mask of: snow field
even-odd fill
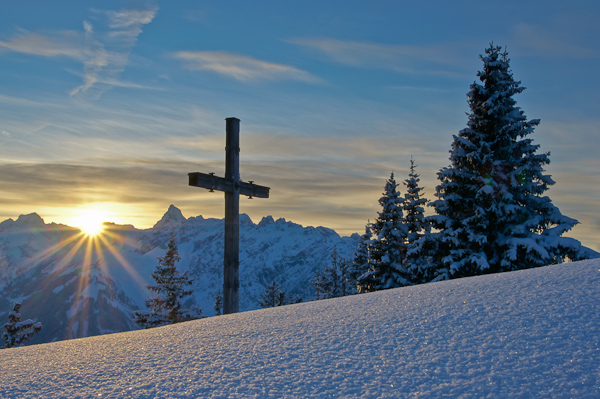
[[[523,271],[455,280],[210,318],[164,327],[4,350],[0,352],[0,398],[89,398],[94,397],[143,398],[295,398],[600,398],[600,260],[590,260]]]

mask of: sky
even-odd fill
[[[394,172],[398,183],[407,178],[411,157],[415,160],[427,198],[433,200],[438,170],[448,165],[451,138],[467,125],[467,93],[482,65],[479,56],[491,42],[507,47],[514,76],[527,90],[514,98],[529,119],[542,119],[532,137],[542,152],[552,153],[546,171],[557,182],[547,193],[563,214],[581,221],[569,235],[600,251],[600,168],[599,113],[600,3],[593,1],[414,2],[386,1],[221,2],[213,1],[107,1],[27,1],[2,3],[0,27],[0,221],[36,211],[45,221],[75,225],[78,217],[93,210],[112,222],[150,228],[173,203],[187,216],[224,217],[224,195],[188,186],[188,172],[224,173],[225,117],[241,119],[241,179],[271,187],[270,199],[240,199],[240,210],[257,222],[266,214],[307,225],[331,227],[343,235],[363,232],[366,222],[375,218],[386,179]]]

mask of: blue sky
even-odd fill
[[[508,47],[514,76],[528,89],[515,98],[529,119],[542,119],[532,137],[552,158],[547,170],[557,183],[547,193],[563,213],[581,222],[570,235],[600,251],[600,209],[599,114],[600,5],[594,1],[487,2],[315,1],[291,2],[41,1],[6,2],[0,20],[0,219],[37,211],[47,222],[70,223],[77,214],[92,208],[101,209],[111,221],[149,228],[173,203],[188,216],[223,217],[223,196],[187,186],[187,172],[224,172],[224,118],[234,116],[241,119],[241,178],[271,187],[271,199],[241,200],[241,209],[256,221],[268,214],[306,225],[324,225],[344,234],[363,231],[365,223],[376,216],[377,201],[392,170],[400,182],[407,177],[410,157],[415,158],[428,199],[432,199],[438,170],[447,165],[452,136],[466,126],[466,94],[482,64],[478,57],[491,42]]]

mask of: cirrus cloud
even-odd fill
[[[354,67],[362,67],[384,69],[389,69],[401,73],[439,75],[448,75],[453,76],[457,74],[456,69],[460,69],[464,59],[465,46],[448,44],[440,45],[407,45],[338,40],[330,38],[299,38],[286,41],[288,42],[318,52],[338,63]]]
[[[222,51],[181,51],[173,54],[173,57],[184,62],[188,69],[192,70],[209,71],[213,72],[245,82],[249,81],[266,80],[294,80],[314,83],[320,80],[307,72],[288,65],[273,63],[256,59],[251,57]]]
[[[77,32],[71,31],[63,31],[48,35],[44,35],[21,30],[21,32],[5,42],[0,40],[0,49],[3,49],[26,54],[50,57],[66,57],[83,61],[85,57],[81,35]]]
[[[83,62],[83,83],[70,91],[71,96],[82,95],[93,98],[97,98],[105,92],[115,86],[132,87],[145,87],[140,85],[130,84],[120,84],[118,79],[127,66],[130,53],[142,31],[143,26],[150,23],[156,15],[157,9],[128,9],[117,11],[104,11],[94,10],[94,18],[101,16],[98,30],[91,22],[86,20],[82,22],[84,32],[78,31],[31,32],[22,30],[11,38],[0,42],[0,50],[10,51],[43,57],[56,58],[64,57]]]

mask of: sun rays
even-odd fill
[[[124,272],[130,275],[132,279],[142,286],[145,284],[144,280],[121,253],[124,248],[131,247],[135,244],[117,230],[112,230],[109,225],[93,221],[89,228],[81,229],[76,242],[71,249],[61,261],[56,271],[67,269],[74,265],[78,269],[77,278],[77,288],[76,293],[71,302],[71,308],[74,316],[69,321],[69,327],[75,337],[84,336],[88,333],[82,330],[80,334],[76,329],[80,329],[81,325],[77,322],[80,318],[77,314],[88,311],[92,311],[92,301],[100,301],[101,289],[97,290],[90,288],[95,281],[100,286],[106,285],[106,279],[111,279],[117,283],[119,279],[118,275]]]
[[[63,225],[41,223],[37,226],[30,226],[13,230],[3,234],[18,235],[22,237],[17,241],[30,243],[25,250],[31,254],[25,260],[11,268],[17,275],[25,275],[32,272],[41,273],[40,278],[44,280],[41,291],[50,296],[63,295],[69,321],[66,326],[72,338],[86,336],[87,325],[78,322],[87,319],[88,312],[97,312],[98,302],[103,301],[115,302],[111,305],[116,308],[122,307],[115,295],[124,287],[121,283],[125,280],[143,287],[147,283],[127,259],[127,253],[136,249],[138,245],[137,240],[129,234],[125,233],[121,227],[112,223],[105,223],[99,213],[92,213],[81,218],[76,228]]]

